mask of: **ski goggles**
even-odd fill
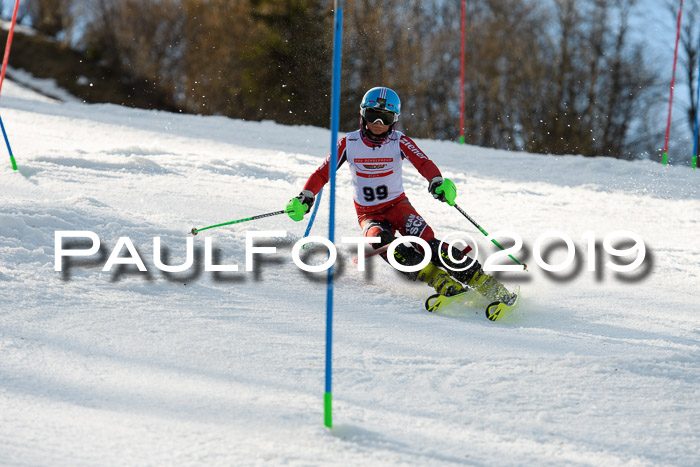
[[[368,107],[362,109],[361,113],[363,117],[367,122],[374,123],[378,120],[385,125],[390,125],[394,123],[397,119],[397,115],[393,112],[385,110],[376,109]]]

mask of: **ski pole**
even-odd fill
[[[308,237],[311,229],[315,220],[320,203],[321,198],[323,191],[323,187],[319,192],[316,197],[314,206],[309,220],[304,234],[302,238]],[[308,248],[314,243],[308,242],[310,243],[306,243],[301,247],[304,249]]]
[[[490,235],[470,216],[460,207],[456,204],[453,206],[466,218],[483,234],[487,237]],[[521,265],[526,272],[527,269],[527,265],[517,260],[516,258],[509,254],[508,256],[519,265]],[[492,243],[493,243],[502,250],[506,249],[498,243],[495,239],[491,239]]]
[[[307,225],[303,238],[309,236],[310,231],[315,220],[318,209],[323,191],[323,187],[317,195],[315,200],[316,204],[315,204]]]
[[[236,220],[214,225],[208,226],[200,229],[193,227],[190,233],[194,235],[201,231],[218,227],[250,221],[273,216],[288,213],[287,209],[278,211],[262,214],[246,218]]]

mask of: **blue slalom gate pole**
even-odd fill
[[[342,41],[342,12],[343,0],[334,0],[334,30],[331,110],[330,191],[329,202],[330,206],[329,225],[329,241],[334,244],[335,230],[335,195],[337,160],[337,143],[339,122],[340,84]],[[332,429],[332,331],[333,309],[333,274],[334,268],[332,264],[327,273],[327,290],[326,345],[325,385],[324,404],[324,425]]]
[[[692,168],[696,169],[697,165],[698,151],[698,145],[699,129],[698,123],[699,119],[698,115],[700,112],[700,55],[699,53],[698,62],[698,80],[696,90],[695,118],[694,133],[694,141],[692,163]],[[699,42],[699,51],[700,49],[700,40]]]
[[[6,133],[4,125],[2,121],[2,118],[0,116],[0,127],[2,130],[3,135],[8,149],[11,162],[13,170],[18,170],[18,168],[14,157],[12,151],[7,134]]]

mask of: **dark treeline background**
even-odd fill
[[[658,107],[668,100],[668,80],[645,56],[639,33],[633,35],[632,20],[638,0],[467,0],[466,116],[465,133],[467,144],[543,153],[597,155],[627,158],[660,157],[664,126],[659,124]],[[223,115],[252,120],[270,119],[281,123],[328,126],[333,14],[333,0],[24,0],[20,15],[36,29],[98,60],[119,75],[122,81],[150,89],[171,107],[186,112]],[[456,140],[459,135],[460,89],[460,1],[376,0],[345,0],[344,9],[341,131],[357,128],[359,100],[368,88],[379,85],[391,87],[401,95],[403,106],[400,128],[413,136]],[[685,7],[691,16],[683,33],[686,62],[684,70],[693,96],[700,0],[690,0]],[[688,120],[694,119],[696,108],[688,107]],[[667,11],[672,16],[676,2],[668,2]]]

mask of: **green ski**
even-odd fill
[[[515,300],[510,304],[498,301],[496,301],[488,305],[485,311],[486,318],[492,321],[498,321],[504,316],[511,312],[517,305],[520,297],[520,287],[518,287],[514,294]]]
[[[463,302],[469,297],[476,293],[473,289],[469,289],[457,294],[449,296],[438,294],[431,295],[425,302],[425,307],[427,311],[432,312],[452,304]]]
[[[469,300],[474,295],[481,297],[474,289],[469,289],[454,295],[448,296],[440,294],[432,294],[425,302],[426,311],[433,312],[455,304],[461,304]],[[511,312],[518,304],[520,292],[520,287],[518,287],[513,295],[515,298],[511,303],[507,303],[498,301],[493,302],[486,307],[485,314],[487,318],[492,321],[500,320],[504,316]]]

